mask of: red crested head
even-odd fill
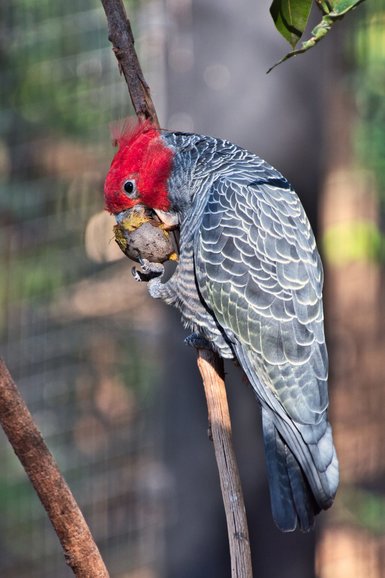
[[[137,204],[142,204],[148,207],[167,211],[170,207],[167,184],[172,169],[173,151],[163,141],[160,131],[152,125],[150,121],[140,122],[133,122],[127,121],[120,130],[113,128],[112,133],[113,141],[120,147],[113,159],[105,181],[104,193],[105,197],[105,208],[111,213],[116,214],[132,207]]]

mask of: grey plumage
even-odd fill
[[[163,285],[158,278],[150,281],[149,290],[152,295],[178,307],[185,325],[208,340],[223,357],[237,358],[246,374],[262,407],[263,429],[273,515],[278,527],[287,532],[297,526],[306,531],[313,525],[314,513],[331,506],[338,483],[338,465],[327,416],[328,399],[327,384],[328,361],[323,326],[322,290],[323,271],[313,234],[299,199],[284,177],[260,158],[226,141],[195,135],[164,132],[162,139],[176,152],[172,174],[168,184],[172,208],[179,216],[181,233],[180,260],[173,277]]]

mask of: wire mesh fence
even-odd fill
[[[128,115],[128,93],[107,40],[106,20],[98,0],[14,0],[0,5],[0,354],[6,361],[86,517],[113,578],[153,578],[175,576],[223,575],[229,563],[217,480],[204,433],[204,409],[193,411],[196,395],[194,379],[177,347],[169,356],[169,372],[183,377],[183,388],[170,381],[163,391],[173,415],[161,432],[153,413],[164,362],[160,339],[164,308],[154,305],[130,278],[129,263],[121,260],[112,240],[112,222],[101,216],[103,180],[113,153],[108,137],[108,122]],[[349,34],[348,52],[339,39],[323,73],[322,48],[266,80],[265,70],[277,57],[271,53],[263,63],[257,61],[271,44],[261,13],[255,19],[255,1],[231,7],[220,2],[168,2],[166,24],[161,1],[139,2],[125,2],[134,23],[135,37],[160,118],[167,118],[164,93],[168,82],[167,127],[219,134],[258,152],[286,173],[285,164],[314,219],[318,178],[332,183],[322,201],[334,220],[348,221],[345,228],[322,224],[328,291],[326,303],[331,359],[332,409],[342,465],[342,485],[317,546],[317,574],[324,577],[382,577],[384,564],[383,401],[382,373],[383,345],[383,115],[383,10],[379,2],[367,3],[367,20]],[[0,431],[0,576],[7,578],[70,577],[57,540],[43,510],[5,438]],[[262,445],[258,458],[255,448],[257,410],[237,382],[233,418],[248,478],[248,509],[256,571],[308,577],[313,564],[312,536],[282,536],[274,533],[262,471]],[[340,162],[347,178],[341,203],[337,203],[341,191],[317,165],[323,153],[332,167]],[[158,455],[161,437],[180,484],[171,497],[172,475]],[[339,106],[328,108],[317,98],[328,85]],[[345,52],[356,64],[347,70],[337,64]],[[223,87],[215,83],[214,71],[226,71]],[[168,37],[168,66],[163,45],[165,31]],[[183,336],[171,334],[170,343],[179,344]],[[355,177],[365,169],[364,182]],[[185,425],[195,422],[194,434]],[[195,491],[204,478],[204,491]]]
[[[111,223],[98,215],[103,208],[102,192],[104,176],[113,153],[108,136],[108,121],[128,114],[128,95],[107,40],[106,20],[98,0],[70,0],[65,3],[31,0],[16,0],[1,6],[0,163],[0,349],[30,409],[78,501],[113,576],[156,576],[161,559],[166,475],[158,460],[151,409],[155,398],[153,389],[161,364],[156,338],[160,312],[152,309],[143,291],[137,291],[126,263],[121,261],[112,241]],[[58,542],[43,510],[4,436],[0,433],[0,575],[8,578],[69,576]]]

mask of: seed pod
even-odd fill
[[[137,205],[126,211],[120,216],[119,222],[114,228],[115,239],[120,248],[126,256],[135,261],[138,261],[140,257],[153,262],[163,263],[167,260],[177,260],[176,247],[175,247],[173,235],[163,228],[161,222],[154,212],[140,205]]]

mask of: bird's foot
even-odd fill
[[[192,333],[192,334],[185,338],[184,343],[189,346],[193,347],[196,349],[202,349],[213,350],[211,343],[208,340],[198,333]]]
[[[141,282],[148,282],[154,279],[162,276],[164,272],[164,266],[159,263],[153,263],[145,259],[139,258],[141,269],[139,270],[134,266],[131,271],[133,276],[136,281]]]

